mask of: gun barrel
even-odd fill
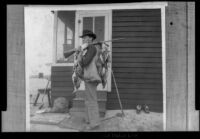
[[[76,49],[72,49],[68,51],[65,51],[64,53],[64,57],[67,58],[76,52]],[[101,43],[110,42],[118,40],[124,39],[126,38],[115,38],[115,39],[104,41],[96,42],[90,43],[92,44],[96,44]],[[85,47],[85,49],[86,49],[86,48]]]
[[[76,52],[76,49],[72,49],[68,51],[65,51],[64,53],[64,57],[67,58]]]
[[[97,42],[92,43],[92,44],[96,44],[101,43],[110,42],[118,40],[124,39],[126,38],[117,38],[115,39],[109,40]]]

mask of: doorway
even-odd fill
[[[111,21],[112,11],[110,10],[97,11],[95,10],[89,11],[83,10],[85,11],[79,10],[81,11],[76,11],[76,21],[75,25],[77,30],[76,31],[76,35],[75,40],[76,38],[75,44],[76,42],[75,47],[76,47],[80,46],[82,43],[82,39],[78,36],[81,36],[84,29],[85,30],[90,30],[96,34],[97,36],[96,40],[94,41],[100,41],[111,40],[112,36],[111,35],[111,30],[112,25]],[[111,91],[111,67],[110,65],[108,72],[108,77],[106,85],[104,89],[101,84],[98,85],[97,90],[102,91]],[[109,43],[106,43],[109,45],[110,55],[112,54],[112,45],[110,41]],[[84,82],[82,82],[80,88],[78,89],[83,90],[85,89],[85,87]]]

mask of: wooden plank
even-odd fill
[[[125,39],[121,40],[117,40],[114,42],[127,43],[138,43],[136,42],[141,43],[160,43],[161,41],[161,39],[157,38],[153,37],[155,38],[149,37],[144,37],[146,38],[142,37],[136,37],[138,38],[134,37],[126,37]],[[115,33],[114,31],[113,33]]]
[[[54,87],[73,87],[73,83],[71,82],[72,83],[68,82],[67,83],[65,82],[52,82],[51,86]]]
[[[68,84],[73,84],[72,81],[52,81],[51,84],[58,84],[62,83],[63,85]]]
[[[7,58],[7,109],[6,111],[2,111],[2,120],[1,118],[2,124],[2,132],[22,132],[26,131],[26,91],[25,93],[26,88],[25,83],[26,85],[25,78],[25,58],[24,25],[24,6],[22,5],[8,5],[5,7],[7,10],[7,38],[7,43],[6,47],[7,51],[7,54],[5,54]]]
[[[153,100],[132,100],[131,102],[131,100],[127,102],[126,101],[122,101],[123,110],[124,109],[128,109],[128,108],[132,109],[136,109],[136,106],[140,104],[140,105],[144,105],[144,104],[148,105],[151,110],[156,107],[156,108],[161,110],[162,112],[163,106],[162,102],[158,102]],[[118,110],[119,108],[119,102],[115,101],[110,101],[105,105],[107,105],[107,109],[109,109],[109,105],[113,107],[114,107],[118,106]]]
[[[120,92],[120,98],[123,99],[138,99],[136,98],[140,99],[144,97],[144,98],[149,99],[155,99],[155,100],[159,98],[162,99],[163,95],[162,93],[143,93],[139,92],[141,93],[125,93],[121,94]],[[115,93],[108,93],[109,100],[110,99],[117,99],[117,94]]]
[[[130,78],[129,80],[129,78],[125,79],[126,78],[122,79],[124,78],[120,79],[122,78],[118,78],[117,81],[118,84],[148,84],[146,85],[150,84],[149,85],[153,84],[158,86],[162,86],[162,80],[160,79],[153,79],[155,80],[147,79],[149,80],[145,79],[134,79]],[[111,83],[114,84],[114,82]]]
[[[103,91],[97,91],[97,98],[106,100],[107,98],[107,92]],[[76,94],[76,98],[84,98],[85,93],[84,92],[86,91],[78,91]]]
[[[199,131],[200,125],[199,120],[199,111],[195,110],[195,71],[195,50],[195,2],[189,2],[187,3],[188,7],[188,26],[187,30],[188,28],[188,109],[187,113],[188,117],[188,131]]]
[[[59,71],[72,72],[73,71],[73,67],[67,66],[54,66],[51,68],[52,72]]]
[[[160,27],[161,26],[161,22],[159,21],[153,21],[155,22],[149,21],[142,22],[138,21],[126,22],[127,21],[123,22],[119,22],[115,21],[115,23],[114,21],[112,26],[114,27],[121,26],[144,26],[142,27],[147,26],[149,27],[150,25],[151,27],[154,26]]]
[[[65,77],[71,78],[72,74],[72,72],[52,72],[52,77],[67,76]]]
[[[81,108],[85,107],[85,104],[84,100],[73,100],[73,107],[77,108]],[[101,109],[106,108],[106,101],[102,101],[98,100],[98,107]]]
[[[158,73],[158,74],[162,73],[162,68],[113,68],[113,72],[115,73],[120,72],[125,73],[123,72],[127,73],[125,72],[139,73]]]
[[[116,48],[112,49],[113,51],[113,53],[118,52],[124,53],[131,52],[160,52],[161,53],[162,52],[161,48],[133,48],[135,47],[131,48],[132,47],[128,48]]]
[[[159,17],[122,17],[118,16],[120,17],[115,17],[113,18],[113,22],[126,21],[126,22],[129,21],[152,21],[150,22],[154,21],[153,22],[157,21],[161,21],[161,18]]]
[[[187,64],[186,59],[186,51],[187,45],[186,40],[187,42],[186,27],[187,26],[186,19],[186,2],[168,2],[168,6],[166,8],[166,41],[167,39],[166,46],[166,62],[167,60],[166,67],[166,86],[167,90],[166,95],[166,103],[167,107],[166,112],[166,130],[169,131],[186,131],[186,121],[187,119],[186,112],[187,114],[186,105],[187,84],[186,77],[187,74],[186,69]],[[172,23],[174,24],[169,24]]]
[[[69,78],[68,76],[68,78],[60,76],[54,76],[56,77],[52,77],[51,80],[52,81],[58,82],[56,81],[61,82],[70,82],[71,83],[72,82],[72,78]]]
[[[113,58],[112,61],[113,63],[118,62],[136,62],[141,63],[139,62],[143,63],[141,62],[147,63],[145,62],[152,63],[161,63],[162,61],[162,59],[160,58],[131,58],[127,57],[129,58]],[[146,50],[148,50],[147,48]]]
[[[121,11],[119,12],[113,12],[113,16],[114,18],[121,17],[121,16],[124,17],[160,17],[161,16],[161,12],[157,12],[153,11],[149,12],[144,11],[146,12],[140,12],[136,11],[128,12]]]
[[[121,78],[118,78],[117,81],[117,83],[124,83],[128,84],[135,83],[139,83],[152,84],[152,83],[155,84],[162,84],[162,83],[161,79],[156,79],[158,78],[154,79],[156,78],[152,79],[143,79],[145,78],[141,79],[134,79],[130,78],[129,80],[129,78],[125,79]]]
[[[161,27],[153,26],[154,27],[149,26],[137,27],[139,26],[134,27],[130,26],[125,26],[127,27],[114,27],[112,28],[113,32],[122,31],[132,32],[136,31],[141,32],[145,31],[146,32],[150,31],[151,32],[160,32],[161,31]]]
[[[129,89],[123,88],[118,90],[120,91],[118,92],[123,93],[134,93],[132,92],[137,93],[151,93],[149,94],[154,93],[162,93],[162,89],[144,89],[146,88],[140,89]],[[112,88],[112,92],[108,92],[110,93],[112,93],[116,94],[116,88]]]
[[[143,52],[139,52],[133,53],[135,52],[129,53],[116,53],[116,52],[112,54],[113,58],[118,57],[139,57],[137,58],[142,57],[161,57],[161,53],[157,52],[159,53],[155,52],[148,53],[147,51],[147,53]]]
[[[55,92],[50,95],[53,97],[71,97],[72,96],[72,92],[67,92],[61,93]]]
[[[142,88],[147,89],[161,89],[162,88],[162,84],[151,84],[139,83],[141,84],[135,83],[129,83],[131,84],[123,83],[119,83],[117,85],[119,90],[120,89],[124,89],[122,88],[127,89],[144,89]],[[112,86],[113,89],[115,89],[115,86]],[[113,82],[112,83],[113,85]]]
[[[156,32],[158,31],[154,32],[150,31],[151,32],[147,31],[142,31],[142,33],[140,29],[139,31],[135,31],[131,32],[127,31],[122,31],[118,32],[120,31],[115,31],[112,35],[113,38],[124,37],[156,37],[161,38],[161,32]]]
[[[162,67],[162,64],[160,63],[121,63],[117,62],[119,63],[113,63],[112,66],[115,67]]]
[[[136,73],[138,74],[131,73],[133,74],[126,73],[122,73],[124,74],[115,74],[116,81],[118,78],[122,78],[137,79],[137,78],[140,79],[162,79],[162,75],[160,74],[142,74]]]
[[[53,89],[52,87],[52,92],[61,91],[66,91],[71,92],[75,89],[67,87],[54,87]]]
[[[162,105],[160,106],[161,105],[157,106],[156,104],[148,104],[148,105],[150,108],[150,112],[158,112],[162,113],[163,111]],[[107,110],[119,110],[119,106],[120,107],[118,103],[117,102],[115,103],[107,103]],[[136,109],[136,105],[139,105],[135,103],[136,104],[130,104],[132,105],[127,104],[123,104],[123,109],[126,109],[124,110],[129,109]],[[141,104],[144,102],[140,102]]]
[[[115,9],[117,10],[113,10],[113,14],[122,13],[124,12],[125,13],[129,12],[127,13],[131,12],[135,12],[133,13],[137,12],[144,13],[142,12],[147,13],[148,12],[149,13],[153,12],[154,13],[160,13],[160,9]]]
[[[112,47],[113,49],[118,48],[125,48],[134,47],[139,48],[143,47],[147,48],[151,47],[149,48],[161,48],[161,43],[159,42],[148,43],[142,42],[143,43],[139,42],[141,43],[131,42],[132,43],[124,42],[112,42]]]
[[[155,105],[162,105],[162,100],[156,101],[154,99],[150,100],[146,100],[142,99],[140,100],[134,99],[136,100],[130,99],[126,99],[122,100],[122,105],[128,105],[141,104],[145,104],[150,105],[148,104]],[[110,99],[107,101],[107,104],[113,103],[113,102],[117,102],[116,99],[113,99],[113,101]]]
[[[117,10],[113,10],[113,13],[128,12],[160,12],[160,9],[115,9]]]
[[[56,91],[54,90],[52,94],[54,96],[56,96],[56,94],[72,94],[72,92],[62,91]]]
[[[146,80],[148,79],[135,79],[129,78],[131,79],[127,78],[127,80],[122,78],[123,79],[119,78],[117,80],[118,85],[119,84],[124,88],[123,86],[128,86],[132,85],[145,86],[143,85],[152,86],[159,86],[159,88],[162,88],[162,79],[159,79],[155,80],[155,78],[152,82],[151,79]],[[114,84],[113,80],[112,79],[112,84]],[[132,80],[132,82],[129,81]],[[121,87],[119,86],[118,86],[119,88]],[[144,80],[146,81],[143,81]]]
[[[70,109],[70,113],[73,112],[84,112],[85,114],[85,107],[74,107]],[[99,112],[106,112],[106,108],[102,107],[99,107]],[[101,116],[101,113],[100,114]]]

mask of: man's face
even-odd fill
[[[88,43],[92,42],[93,39],[91,38],[93,37],[85,36],[81,39],[84,39],[82,40],[84,45],[84,43]]]

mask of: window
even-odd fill
[[[56,50],[56,63],[73,63],[74,59],[73,55],[66,59],[64,58],[63,53],[63,52],[74,48],[75,34],[75,11],[58,11],[57,29],[57,33]]]

